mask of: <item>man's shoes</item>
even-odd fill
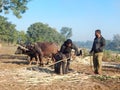
[[[94,74],[99,74],[99,73],[95,71]]]

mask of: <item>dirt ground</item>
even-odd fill
[[[36,65],[28,65],[27,59],[26,61],[23,57],[23,59],[13,58],[0,58],[0,90],[120,90],[120,68],[113,67],[107,66],[103,66],[103,75],[94,75],[92,69],[89,65],[85,63],[85,60],[84,58],[78,57],[80,58],[71,62],[71,67],[74,71],[69,73],[65,75],[56,75],[53,70],[54,69],[48,68],[42,68]],[[14,55],[16,48],[15,46],[3,46],[0,50],[0,57],[2,57],[2,55]],[[119,66],[120,66],[120,63],[113,62],[114,65]],[[84,63],[80,63],[83,61]]]

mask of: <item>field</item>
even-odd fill
[[[14,53],[17,47],[15,46],[2,46],[0,50],[0,90],[120,90],[120,63],[119,61],[115,62],[104,62],[103,65],[103,75],[94,75],[92,69],[89,62],[90,62],[90,57],[88,56],[83,58],[81,57],[76,57],[71,63],[71,67],[74,71],[69,73],[65,75],[59,75],[55,74],[52,68],[46,68],[44,67],[42,68],[33,64],[34,65],[28,65],[28,61],[26,60],[26,56],[22,55],[18,56],[20,57],[22,57],[23,58],[13,57],[15,56]]]

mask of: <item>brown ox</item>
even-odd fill
[[[34,57],[37,62],[38,65],[38,58],[40,62],[40,65],[43,65],[43,57],[52,58],[53,60],[53,55],[57,53],[59,49],[57,44],[56,43],[46,42],[38,42],[33,45],[27,45],[26,48],[28,49],[24,50],[24,49],[19,47],[19,52],[21,48],[22,52],[25,52],[21,54],[28,54],[26,55],[30,56],[30,60],[29,64],[31,64],[33,60]],[[47,63],[48,65],[49,60]],[[17,52],[16,54],[18,54]]]
[[[43,65],[43,61],[42,58],[45,57],[49,58],[53,58],[53,55],[57,53],[59,49],[57,44],[55,43],[45,42],[41,43],[43,42],[38,42],[36,43],[35,43],[33,47],[34,47],[34,49],[36,52],[38,56],[40,63],[40,65]],[[28,49],[29,49],[29,48],[28,47]]]

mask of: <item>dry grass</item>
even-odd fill
[[[12,45],[8,46],[4,45],[6,46],[2,46],[0,52],[0,54],[14,54],[17,48],[17,46],[10,46]]]
[[[89,64],[90,58],[90,57],[81,58],[81,57],[77,58],[72,62],[71,63],[71,68],[75,71],[65,75],[58,75],[53,72],[53,69],[49,68],[43,68],[36,66],[28,66],[28,64],[26,60],[18,59],[0,59],[0,90],[120,90],[120,70],[112,67],[103,67],[103,76],[95,75],[93,75],[93,72],[91,68],[90,67],[90,62]],[[1,51],[0,49],[0,54],[6,54],[13,55],[16,49],[16,46],[2,46]],[[116,64],[115,62],[114,64]]]

